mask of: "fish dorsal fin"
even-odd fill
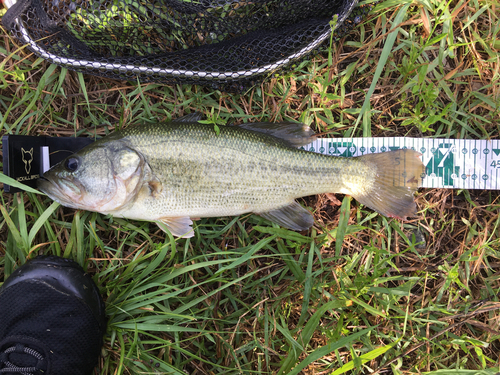
[[[300,147],[311,143],[316,137],[313,131],[309,126],[302,123],[288,122],[275,123],[265,122],[261,122],[259,123],[246,123],[238,125],[240,127],[249,130],[273,136],[282,140],[294,147]]]
[[[194,113],[189,114],[176,119],[171,122],[176,123],[188,123],[197,122],[200,120],[204,117],[202,113],[198,112],[194,112]]]
[[[189,238],[194,236],[194,231],[192,227],[192,220],[187,216],[185,217],[164,217],[159,219],[159,221],[166,225],[172,234],[172,235],[176,237]],[[160,229],[165,230],[160,226],[159,224]]]
[[[309,211],[304,208],[298,203],[296,201],[286,206],[273,210],[265,212],[257,213],[261,216],[286,228],[299,231],[309,229],[314,223],[313,217]]]

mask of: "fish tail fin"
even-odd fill
[[[351,194],[358,201],[385,216],[392,217],[404,220],[409,216],[416,216],[417,211],[413,196],[418,187],[421,185],[424,174],[425,168],[420,158],[421,154],[413,150],[407,149],[393,151],[377,154],[372,154],[358,157],[376,171],[376,176],[372,184],[368,184],[364,188],[358,189],[352,189]]]

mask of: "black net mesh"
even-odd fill
[[[17,0],[4,17],[3,22],[16,38],[40,56],[56,64],[78,71],[119,79],[162,82],[167,84],[192,83],[239,91],[260,81],[271,73],[303,58],[316,50],[323,41],[330,40],[332,18],[337,15],[336,36],[344,35],[367,12],[367,7],[355,8],[357,0],[243,0],[237,1],[223,0]]]

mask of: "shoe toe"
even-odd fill
[[[96,365],[102,345],[102,339],[105,329],[104,304],[92,279],[76,263],[55,257],[47,258],[36,258],[36,259],[22,266],[13,273],[0,288],[0,354],[0,372],[10,365],[22,368],[36,368],[38,372],[25,372],[36,374],[65,375],[69,374],[80,375],[88,375]]]

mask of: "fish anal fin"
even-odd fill
[[[376,177],[371,185],[358,189],[353,188],[347,193],[351,195],[358,201],[385,216],[392,217],[404,220],[408,217],[416,216],[417,212],[413,196],[417,189],[421,184],[423,175],[425,168],[420,158],[421,154],[413,150],[407,149],[400,150],[376,154],[367,155],[360,157],[369,165],[376,170]]]
[[[286,206],[280,208],[265,212],[259,212],[258,214],[264,218],[280,225],[286,228],[299,231],[306,230],[310,228],[314,223],[313,217],[309,211],[304,208],[298,203],[294,201],[290,204]]]
[[[187,216],[185,217],[164,217],[157,220],[161,222],[166,225],[172,234],[172,235],[176,237],[189,238],[194,236],[194,231],[192,227],[192,220]],[[163,229],[159,224],[159,226],[163,231]]]
[[[238,125],[240,127],[249,130],[273,136],[282,140],[294,147],[300,147],[311,143],[316,137],[312,129],[308,126],[302,123],[289,122],[275,123],[262,122],[260,123],[246,123]]]

